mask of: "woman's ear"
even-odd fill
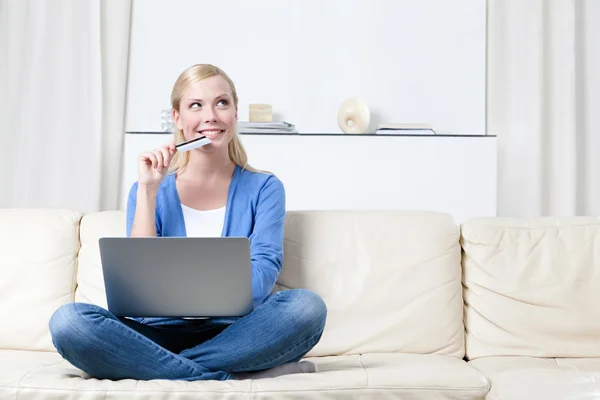
[[[183,128],[181,124],[179,112],[175,109],[173,109],[172,112],[172,117],[173,121],[176,125],[178,129],[182,130]]]

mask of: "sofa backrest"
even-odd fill
[[[466,354],[469,359],[490,356],[574,357],[600,357],[600,219],[587,217],[559,218],[516,219],[508,218],[478,218],[466,222],[462,226],[464,296],[465,300]]]
[[[54,351],[48,327],[48,322],[54,311],[62,305],[72,301],[75,285],[76,258],[79,248],[79,223],[83,213],[61,210],[1,209],[0,217],[0,349],[17,349],[39,351]]]
[[[104,281],[98,242],[101,237],[122,237],[126,236],[126,215],[124,211],[106,211],[87,214],[81,219],[80,234],[81,247],[78,259],[77,286],[75,293],[75,301],[95,304],[107,309],[107,304]]]
[[[280,288],[309,288],[322,296],[328,305],[328,321],[322,339],[309,355],[353,354],[371,352],[397,352],[441,354],[460,357],[464,354],[459,236],[458,229],[448,215],[435,213],[376,211],[289,211],[286,217],[285,262],[279,281]],[[600,218],[523,219],[497,218],[477,218],[462,224],[462,276],[465,302],[466,354],[470,359],[488,356],[600,357],[600,239]],[[58,307],[75,299],[107,307],[97,242],[101,236],[125,236],[125,212],[118,211],[87,214],[65,210],[3,209],[0,213],[0,313],[0,349],[54,351],[48,328],[49,318]]]
[[[308,355],[315,356],[385,352],[421,353],[447,355],[462,358],[464,353],[463,307],[460,262],[459,230],[453,219],[445,214],[426,212],[370,211],[289,211],[286,216],[285,231],[284,264],[278,283],[285,288],[309,288],[324,298],[329,310],[325,330],[320,341]]]
[[[403,352],[439,354],[464,357],[463,303],[460,270],[459,228],[447,214],[410,212],[314,211],[289,211],[286,216],[285,229],[284,262],[278,288],[305,288],[313,290],[324,299],[328,307],[328,319],[322,339],[309,355],[355,354],[369,352]],[[85,215],[81,223],[81,247],[78,272],[78,286],[74,300],[89,302],[107,307],[97,242],[100,236],[124,236],[125,214],[121,212],[103,212]]]

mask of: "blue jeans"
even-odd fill
[[[187,380],[220,380],[235,379],[234,373],[268,369],[285,363],[298,361],[312,349],[319,341],[325,325],[327,309],[321,298],[312,292],[304,289],[293,289],[272,294],[249,314],[241,318],[215,318],[203,320],[188,320],[172,318],[148,318],[137,320],[116,317],[104,308],[86,303],[69,303],[59,308],[51,318],[49,324],[53,343],[59,353],[74,366],[97,378],[116,380],[129,378],[139,380],[164,379]]]

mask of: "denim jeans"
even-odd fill
[[[59,308],[51,318],[49,324],[53,343],[59,353],[74,366],[97,378],[117,380],[129,378],[139,380],[163,379],[186,380],[220,380],[235,379],[235,373],[262,370],[290,362],[298,361],[312,349],[319,341],[325,325],[327,309],[321,298],[312,292],[304,289],[293,289],[272,294],[249,314],[240,318],[215,318],[203,320],[193,320],[173,318],[147,318],[136,320],[116,317],[104,308],[86,303],[69,303]]]

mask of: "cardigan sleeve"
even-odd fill
[[[285,212],[285,190],[283,185],[277,177],[271,175],[266,181],[259,193],[255,212],[253,228],[249,238],[251,248],[252,282],[254,307],[259,306],[271,292],[276,282],[282,267],[283,257],[284,226]]]
[[[136,209],[137,195],[138,182],[135,182],[130,189],[128,199],[126,213],[126,236],[130,238],[135,214]]]

